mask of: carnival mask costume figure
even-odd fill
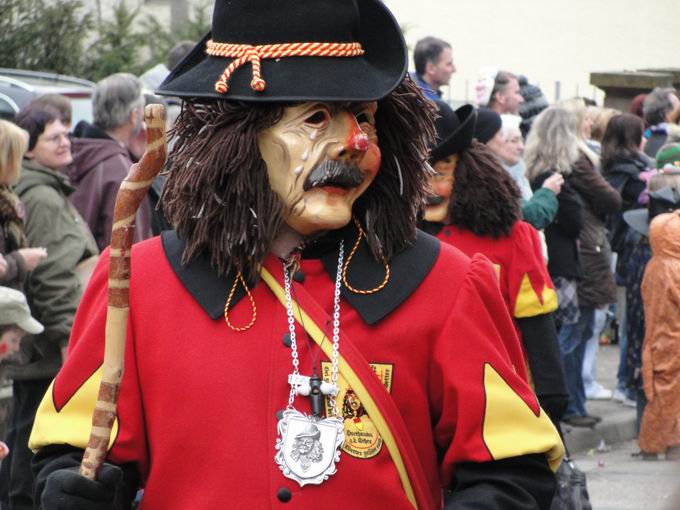
[[[163,207],[176,229],[134,247],[129,288],[130,306],[124,372],[108,456],[95,481],[79,476],[77,469],[87,437],[103,352],[107,254],[93,276],[74,324],[69,359],[42,402],[32,437],[38,490],[45,510],[67,501],[89,508],[127,508],[138,487],[144,487],[141,509],[272,508],[289,501],[299,508],[442,508],[442,489],[454,489],[451,509],[482,501],[488,507],[549,508],[555,484],[553,473],[562,458],[562,443],[503,346],[518,342],[498,289],[492,267],[483,257],[470,258],[416,229],[418,210],[427,193],[426,152],[434,111],[406,75],[407,51],[397,22],[380,0],[217,0],[211,33],[173,71],[159,91],[186,100],[177,124]],[[350,389],[365,410],[360,416],[343,416],[343,401]]]
[[[557,427],[566,407],[568,398],[552,314],[557,304],[557,298],[543,258],[541,243],[538,233],[532,226],[522,220],[519,205],[519,189],[488,148],[472,139],[476,113],[469,104],[454,111],[445,103],[438,100],[437,105],[440,116],[435,123],[437,137],[430,153],[430,161],[436,173],[430,180],[431,195],[428,199],[421,227],[445,243],[451,244],[470,256],[480,253],[486,256],[495,266],[502,295],[522,343],[523,352],[517,365],[527,364],[533,386],[542,408],[546,411]]]

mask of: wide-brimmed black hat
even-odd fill
[[[381,0],[216,0],[213,14],[212,29],[174,69],[158,89],[158,94],[191,98],[205,98],[281,102],[308,101],[373,101],[385,97],[403,80],[408,64],[407,50],[399,25]],[[216,92],[216,83],[233,62],[228,78],[222,82],[229,88],[224,93]],[[211,40],[218,45],[211,44],[211,52],[221,52],[231,57],[207,55],[205,46]],[[355,56],[308,56],[336,52],[342,54],[359,54]],[[237,48],[233,45],[249,45]]]
[[[474,130],[476,114],[474,107],[468,104],[461,107],[455,111],[444,101],[438,100],[434,102],[438,108],[438,113],[439,117],[435,120],[436,138],[435,144],[431,149],[429,158],[431,162],[435,162],[445,159],[454,154],[458,154],[466,150],[470,145],[472,141]]]
[[[660,214],[671,212],[680,208],[680,193],[669,185],[649,194],[649,201],[647,209],[638,209],[626,211],[623,215],[624,221],[634,230],[643,235],[648,236],[649,232],[649,225],[653,218]]]

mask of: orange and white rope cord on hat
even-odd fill
[[[213,56],[235,59],[227,67],[215,84],[215,90],[222,95],[229,90],[228,81],[233,72],[247,62],[252,62],[252,79],[250,85],[253,90],[261,92],[265,89],[266,83],[261,75],[261,59],[275,59],[300,56],[325,57],[351,57],[364,55],[364,51],[360,43],[355,42],[349,43],[317,42],[272,44],[255,46],[244,44],[220,43],[209,40],[206,44],[206,54]]]

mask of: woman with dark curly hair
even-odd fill
[[[489,148],[471,139],[476,115],[471,107],[463,107],[454,112],[446,103],[438,102],[440,117],[436,122],[438,141],[431,151],[430,161],[436,172],[430,182],[434,195],[429,198],[421,227],[444,242],[452,244],[470,256],[481,252],[495,265],[502,295],[522,341],[525,358],[516,363],[523,367],[526,362],[540,403],[557,425],[567,403],[567,394],[552,314],[557,306],[557,297],[543,259],[540,239],[536,230],[521,219],[520,204],[520,192],[512,177],[505,171]]]

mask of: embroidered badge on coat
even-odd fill
[[[353,457],[361,459],[366,459],[374,457],[381,451],[383,440],[372,421],[366,412],[359,398],[340,373],[338,375],[338,384],[339,392],[336,398],[336,403],[344,421],[345,442],[342,448],[344,452]],[[370,363],[371,367],[387,390],[391,392],[393,369],[393,364]],[[332,366],[330,362],[322,362],[322,377],[326,382],[330,382],[331,370]],[[327,416],[332,412],[327,399],[325,403]]]

